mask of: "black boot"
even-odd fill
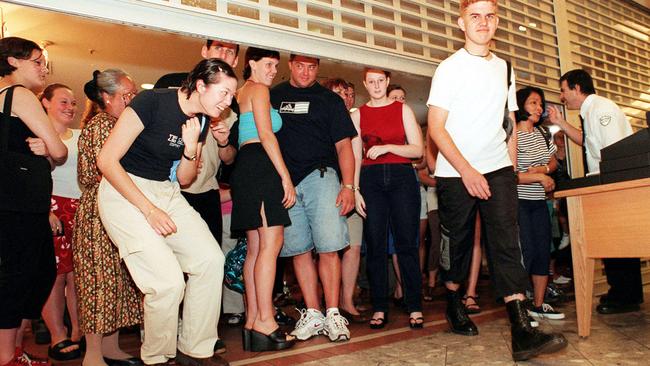
[[[478,329],[466,313],[465,307],[462,303],[460,294],[456,291],[447,290],[447,306],[445,315],[453,333],[469,336],[474,336],[478,335]]]
[[[567,346],[568,342],[562,334],[546,334],[532,327],[529,320],[525,304],[522,300],[514,300],[507,303],[506,306],[511,325],[512,351],[514,361],[523,361],[534,357],[540,354],[551,353],[555,352]]]

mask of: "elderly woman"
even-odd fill
[[[19,366],[23,351],[16,349],[18,330],[24,320],[38,318],[49,295],[56,277],[56,269],[51,227],[49,223],[50,199],[52,184],[50,172],[54,164],[61,164],[66,160],[67,150],[45,113],[39,101],[31,90],[38,90],[44,87],[47,73],[47,62],[41,48],[32,41],[16,37],[8,37],[0,40],[0,102],[3,107],[0,134],[0,168],[3,176],[0,180],[0,258],[0,365]]]
[[[73,254],[79,305],[81,331],[85,334],[87,346],[82,365],[90,366],[106,364],[113,365],[134,365],[141,364],[140,360],[122,351],[119,345],[119,328],[142,323],[142,313],[141,296],[129,276],[119,256],[117,249],[110,240],[101,222],[97,208],[97,195],[101,174],[97,166],[97,157],[117,120],[137,91],[135,84],[128,74],[118,69],[95,71],[91,80],[85,84],[84,91],[88,100],[82,123],[83,127],[78,145],[79,153],[77,169],[78,178],[83,187],[79,206],[75,215],[75,224]]]

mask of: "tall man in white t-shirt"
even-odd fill
[[[443,234],[449,237],[450,269],[443,274],[447,291],[446,317],[453,332],[464,335],[478,335],[478,329],[467,315],[458,290],[468,273],[472,252],[475,218],[478,209],[484,230],[492,277],[497,296],[505,300],[511,324],[512,342],[512,353],[514,360],[525,360],[542,353],[554,352],[565,347],[568,341],[560,334],[546,334],[532,327],[529,321],[523,293],[529,286],[528,276],[522,264],[521,250],[518,244],[516,179],[506,142],[506,134],[503,128],[504,104],[513,113],[517,108],[514,82],[508,82],[506,62],[489,51],[489,44],[498,26],[497,0],[461,0],[458,24],[465,34],[465,45],[439,65],[433,78],[428,102],[429,110],[428,115],[429,133],[439,149],[435,174],[438,183],[439,211]]]
[[[596,95],[592,78],[587,72],[581,69],[576,69],[565,73],[560,79],[560,98],[569,110],[579,110],[583,126],[582,130],[575,128],[563,119],[558,108],[549,108],[549,120],[560,127],[570,139],[585,149],[586,165],[585,173],[598,173],[599,165],[601,159],[600,150],[632,134],[632,128],[623,111],[612,101],[606,98]],[[601,297],[597,310],[600,314],[613,314],[640,310],[639,304],[643,302],[642,281],[639,258],[610,258],[603,260],[608,283],[610,288],[607,294]]]

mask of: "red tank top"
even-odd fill
[[[403,123],[402,113],[403,103],[395,101],[391,104],[380,107],[371,107],[364,104],[360,109],[360,128],[363,145],[363,158],[362,165],[385,164],[407,164],[412,163],[410,159],[390,153],[385,154],[374,160],[368,159],[366,156],[367,151],[372,147],[376,145],[383,145],[387,144],[402,145],[406,145],[406,138]]]

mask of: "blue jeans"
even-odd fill
[[[417,243],[420,208],[420,194],[414,170],[410,164],[380,164],[361,167],[360,186],[366,205],[367,216],[364,226],[367,248],[366,261],[373,308],[376,312],[388,312],[388,283],[387,236],[389,225],[395,238],[395,248],[402,277],[405,303],[409,312],[422,311],[421,296],[421,281]]]

